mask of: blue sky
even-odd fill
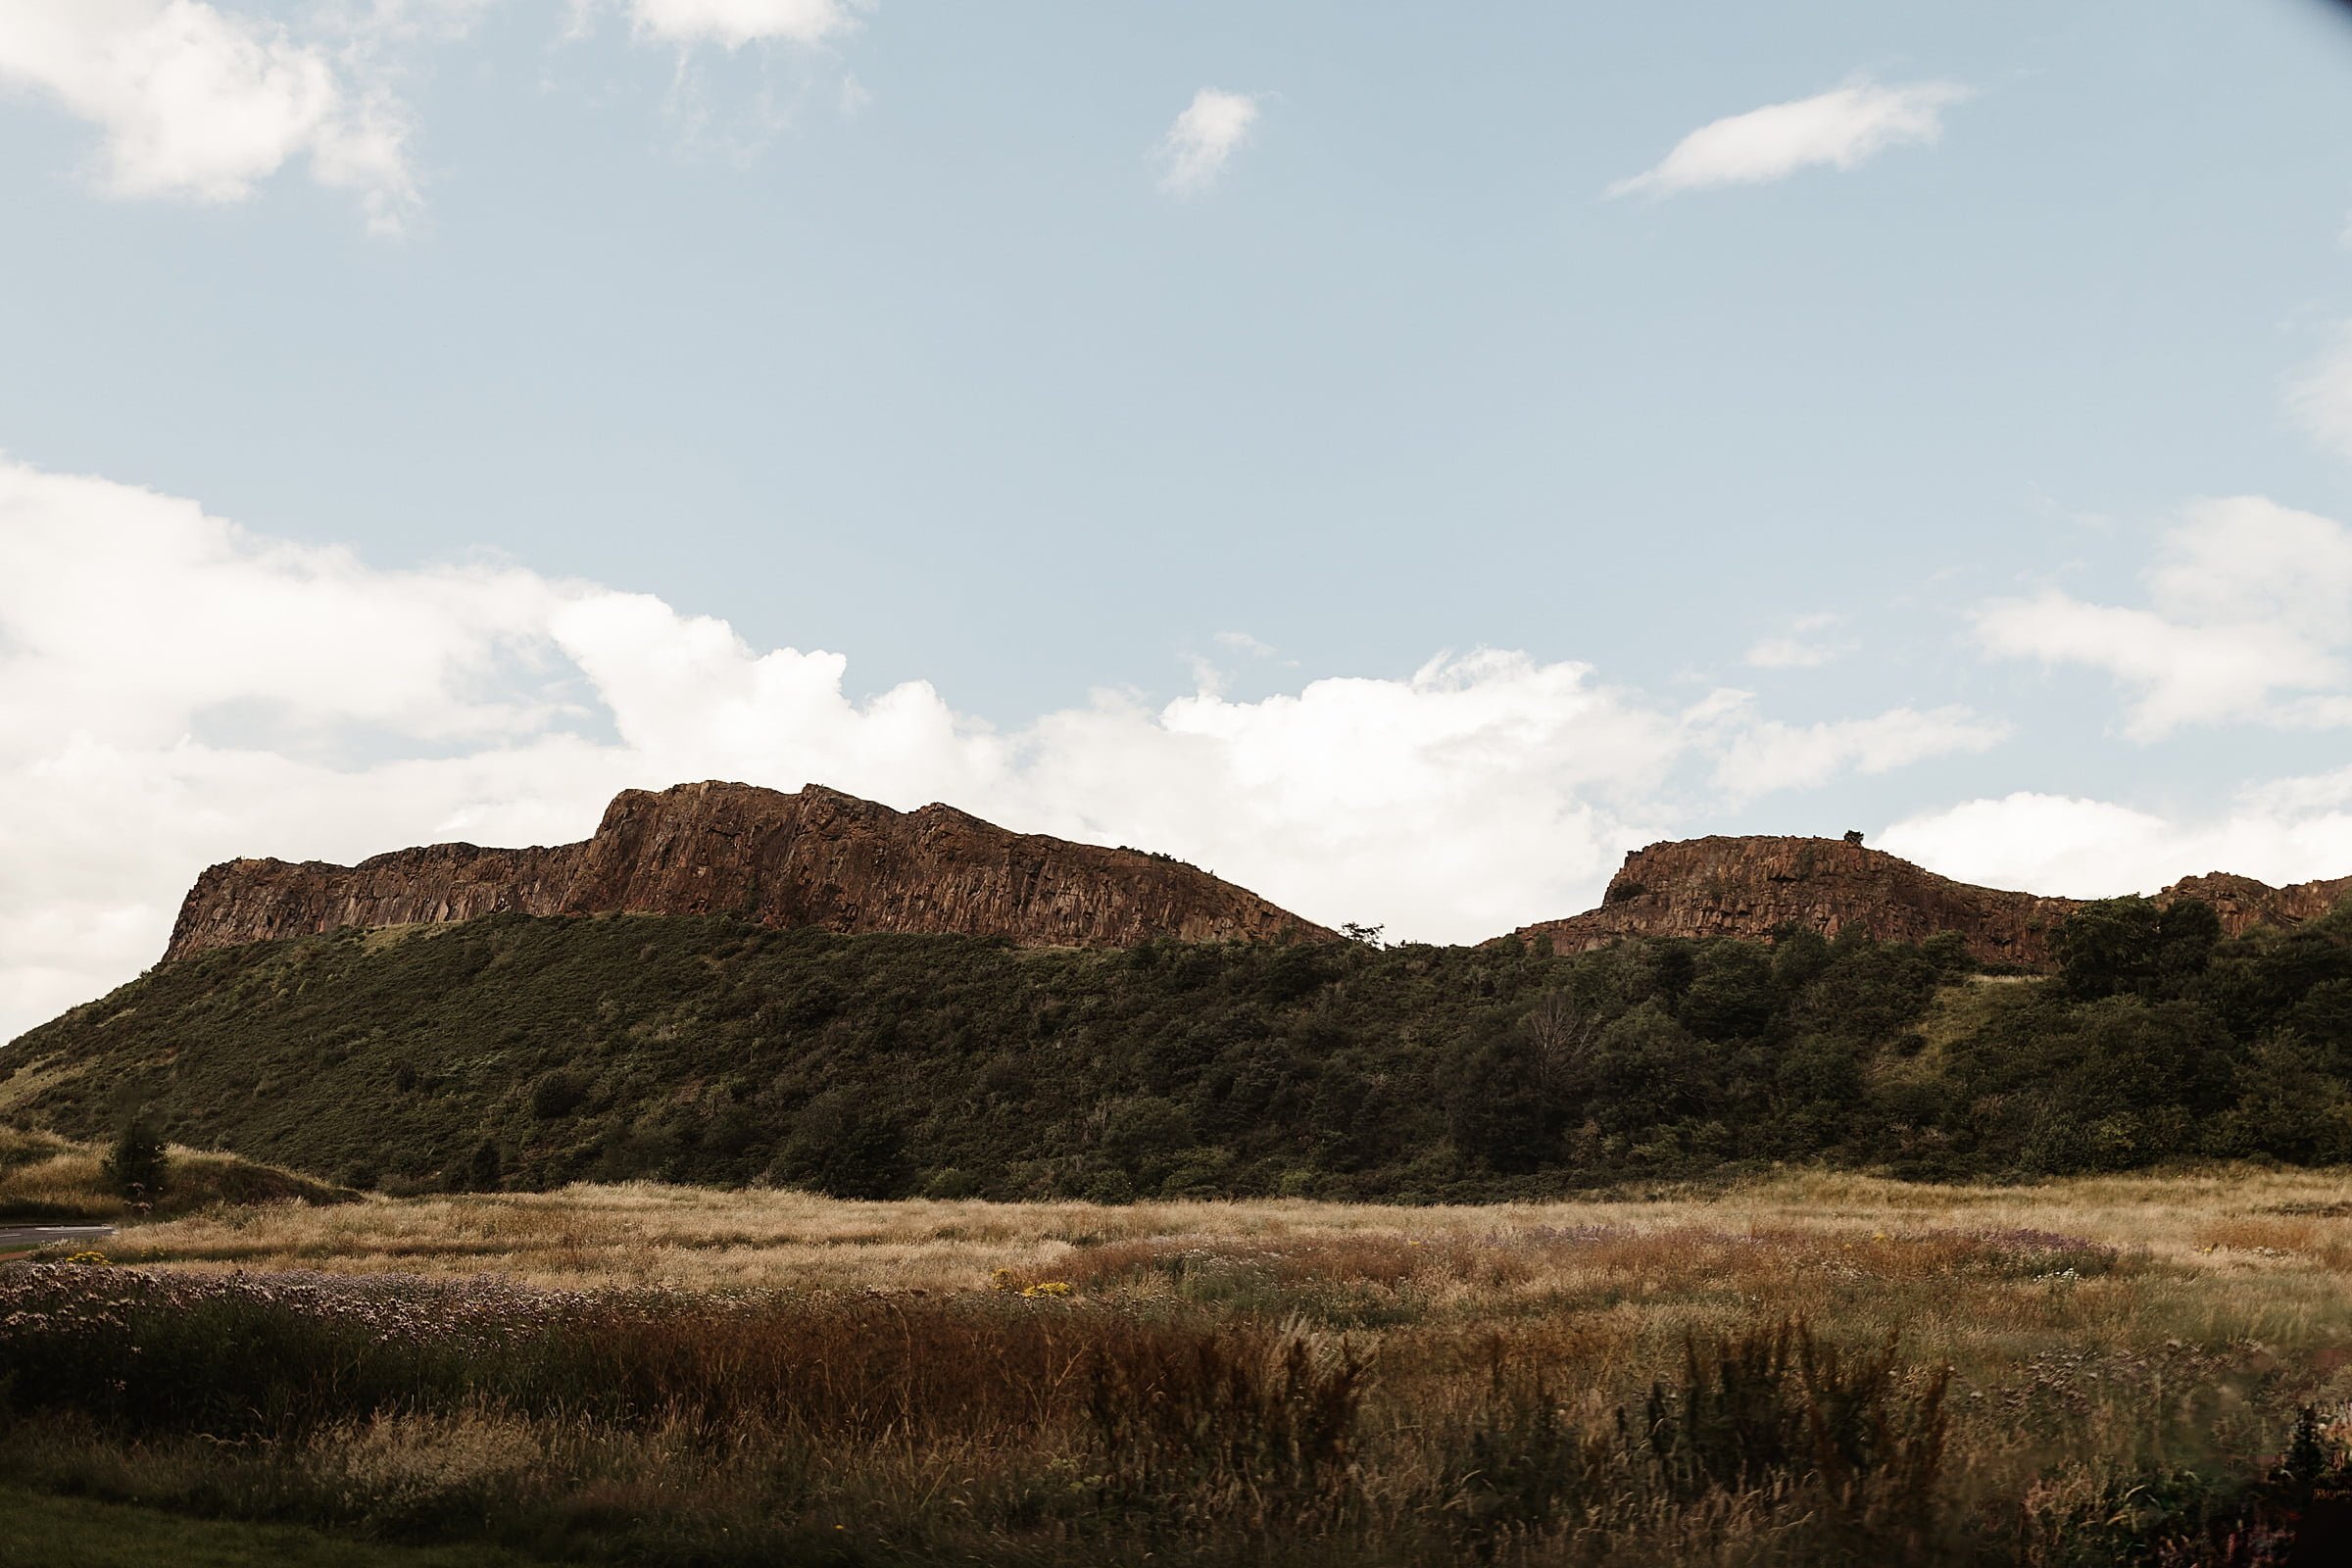
[[[194,870],[234,853],[343,858],[425,837],[580,837],[611,788],[721,772],[790,788],[811,777],[908,806],[943,797],[1025,828],[1172,848],[1320,918],[1463,941],[1582,906],[1625,850],[1655,835],[1861,828],[1947,872],[2082,893],[2149,886],[2222,863],[2278,880],[2352,872],[2352,21],[2319,0],[1449,7],[1239,3],[920,7],[895,0],[16,1],[0,23],[0,790],[63,832],[0,849],[0,1034],[147,962]]]

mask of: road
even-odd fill
[[[0,1253],[60,1243],[75,1243],[89,1248],[116,1236],[116,1228],[109,1226],[49,1226],[12,1227],[0,1226]]]

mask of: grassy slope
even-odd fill
[[[2120,1170],[2186,1157],[2352,1160],[2352,912],[2294,932],[2230,942],[2112,996],[1967,974],[1955,946],[1642,941],[1567,957],[1504,943],[1475,949],[1152,945],[1126,952],[1037,951],[969,938],[774,931],[723,918],[491,919],[253,945],[180,960],[22,1038],[0,1055],[0,1118],[85,1138],[107,1136],[132,1108],[153,1107],[174,1138],[366,1185],[548,1187],[582,1179],[739,1184],[764,1178],[849,1196],[1152,1197],[1278,1195],[1481,1201],[1608,1183],[1710,1177],[1814,1158],[1936,1178]]]
[[[1391,1165],[1445,1137],[1428,1090],[1434,1052],[1480,1020],[1521,1006],[1564,963],[1496,949],[1173,948],[1118,953],[1020,950],[982,940],[769,931],[726,919],[623,917],[577,921],[503,917],[396,934],[339,934],[212,953],[167,966],[15,1042],[0,1064],[0,1116],[97,1137],[141,1103],[161,1109],[173,1136],[341,1177],[393,1181],[437,1175],[491,1138],[505,1151],[508,1180],[542,1184],[589,1176],[741,1182],[766,1169],[823,1090],[849,1090],[854,1109],[886,1111],[921,1171],[979,1170],[1003,1197],[1084,1188],[1090,1152],[1111,1137],[1130,1170],[1164,1183],[1173,1150],[1206,1140],[1226,1152],[1195,1156],[1202,1186],[1266,1190],[1288,1167],[1314,1164],[1319,1125],[1378,1116],[1380,1144],[1353,1162]]]

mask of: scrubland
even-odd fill
[[[207,1210],[125,1231],[107,1264],[19,1264],[0,1271],[0,1467],[37,1489],[410,1542],[481,1544],[545,1558],[697,1564],[798,1562],[2249,1563],[2321,1560],[2352,1434],[2352,1175],[2234,1169],[2000,1187],[1923,1187],[1821,1172],[1577,1202],[1413,1208],[1287,1201],[1137,1203],[871,1202],[639,1185]]]

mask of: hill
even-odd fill
[[[976,937],[779,930],[729,916],[491,917],[454,924],[334,933],[195,953],[23,1037],[0,1056],[0,1116],[92,1137],[150,1105],[175,1137],[368,1185],[546,1186],[585,1177],[796,1183],[851,1195],[924,1191],[1001,1197],[1298,1193],[1423,1200],[1538,1194],[1582,1184],[1698,1176],[1813,1157],[1919,1176],[2117,1169],[2189,1155],[2352,1158],[2352,912],[2226,938],[2209,905],[2123,900],[2079,908],[2057,933],[2060,973],[2048,980],[1982,977],[1954,935],[1913,945],[1792,932],[1774,944],[1638,937],[1581,954],[1509,939],[1475,949],[1147,942],[1127,950],[1041,950]]]
[[[1630,854],[1595,910],[1523,927],[1515,934],[1571,952],[1596,948],[1628,936],[1768,938],[1786,926],[1834,935],[1849,929],[1881,941],[1920,942],[1944,932],[1958,936],[1978,962],[2043,970],[2053,963],[2052,937],[2083,901],[1981,887],[1939,876],[1895,856],[1863,846],[1858,835],[1841,840],[1778,836],[1711,837],[1655,844]],[[2186,900],[2210,905],[2226,934],[2236,936],[2261,925],[2284,929],[2320,916],[2352,893],[2352,877],[2274,888],[2249,877],[2218,873],[2184,878],[2154,896],[2159,909]]]
[[[1191,941],[1329,941],[1336,935],[1170,857],[1013,833],[941,804],[906,813],[814,784],[793,793],[708,781],[617,795],[591,839],[576,844],[513,850],[447,844],[392,852],[350,865],[242,858],[206,869],[185,899],[165,956],[169,960],[219,948],[340,928],[462,921],[488,914],[734,914],[765,925],[855,932],[953,932],[1039,945],[1124,946],[1158,936]]]

